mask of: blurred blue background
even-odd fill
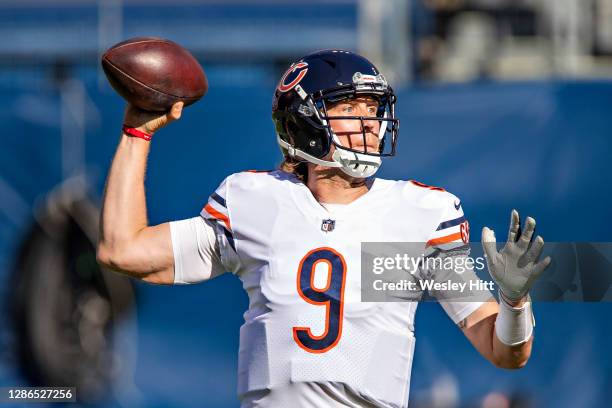
[[[471,224],[472,240],[477,241],[485,224],[504,237],[511,208],[538,219],[538,232],[548,241],[611,241],[612,183],[610,179],[612,82],[610,26],[598,24],[587,45],[557,38],[559,16],[576,10],[576,1],[553,6],[548,1],[416,1],[389,1],[378,19],[372,6],[356,1],[285,2],[281,1],[179,2],[61,1],[53,6],[30,0],[19,6],[0,1],[0,31],[7,40],[0,48],[0,115],[4,130],[0,142],[0,386],[28,385],[32,380],[15,350],[21,340],[11,314],[18,253],[51,191],[76,174],[86,180],[91,201],[99,204],[107,171],[118,139],[124,104],[100,75],[96,55],[116,41],[142,34],[168,37],[192,49],[208,73],[210,91],[202,101],[186,109],[182,119],[154,137],[147,175],[147,203],[151,224],[196,216],[217,184],[230,173],[248,169],[276,168],[281,158],[270,117],[271,97],[277,81],[291,59],[318,48],[339,47],[361,51],[389,70],[398,94],[397,114],[401,121],[398,155],[385,161],[379,175],[384,178],[416,180],[443,187],[459,196]],[[605,407],[612,397],[611,304],[607,303],[535,303],[537,326],[533,354],[526,368],[519,371],[498,370],[481,358],[437,304],[420,304],[416,325],[417,343],[411,383],[410,406],[514,406]],[[126,347],[115,354],[128,362],[99,406],[235,407],[238,331],[248,302],[238,279],[228,274],[204,284],[185,287],[161,287],[134,282],[135,308],[115,326]],[[600,13],[612,12],[609,1],[590,1],[595,10],[579,21],[600,21]],[[379,31],[379,44],[366,34]],[[569,27],[581,32],[579,23],[569,21]],[[402,10],[401,18],[388,11]]]

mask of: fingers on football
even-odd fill
[[[487,227],[483,227],[482,231],[481,238],[483,249],[487,258],[492,262],[494,262],[496,258],[497,253],[496,244],[496,240],[495,236],[494,231]]]
[[[182,113],[182,110],[184,105],[185,104],[181,101],[174,103],[168,115],[169,116],[169,120],[176,120],[180,118]]]
[[[143,110],[133,105],[127,104],[125,111],[124,124],[138,129],[147,133],[153,133],[170,121],[168,114],[160,114],[159,112],[155,112]]]
[[[135,106],[131,104],[126,104],[124,115],[124,123],[132,127],[139,127],[147,120],[142,117],[146,113]]]
[[[525,221],[525,225],[522,234],[517,242],[517,246],[525,250],[528,248],[530,242],[534,232],[536,224],[535,220],[531,217],[527,217]]]
[[[513,209],[511,213],[511,217],[509,230],[508,237],[508,242],[512,243],[516,242],[517,235],[519,231],[520,225],[520,221],[518,212],[514,209]]]

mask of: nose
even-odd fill
[[[363,131],[368,135],[368,139],[370,139],[369,135],[371,135],[375,136],[378,140],[380,127],[381,125],[379,121],[374,119],[363,119],[362,121]],[[366,112],[361,116],[364,117],[372,117]]]
[[[364,119],[363,122],[364,130],[368,133],[372,133],[376,135],[378,138],[378,133],[380,126],[380,124],[378,120],[370,119]]]

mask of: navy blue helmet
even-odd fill
[[[308,55],[293,63],[282,77],[275,91],[272,108],[272,116],[276,129],[278,142],[285,155],[300,160],[304,160],[321,165],[340,168],[348,174],[357,177],[367,177],[373,174],[380,165],[382,156],[394,156],[399,125],[399,120],[395,118],[395,106],[396,96],[384,77],[372,63],[362,56],[348,51],[338,50],[323,50]],[[356,150],[341,144],[329,125],[331,120],[360,120],[365,145],[366,135],[364,121],[378,120],[380,124],[378,151]],[[330,104],[359,96],[371,96],[378,102],[376,117],[351,116],[329,117],[327,111]],[[330,160],[322,160],[329,154],[332,144],[336,148]]]

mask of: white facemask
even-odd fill
[[[352,152],[338,148],[337,147],[332,155],[332,160],[342,164],[341,170],[349,176],[360,178],[366,178],[375,174],[382,162],[381,157]]]

